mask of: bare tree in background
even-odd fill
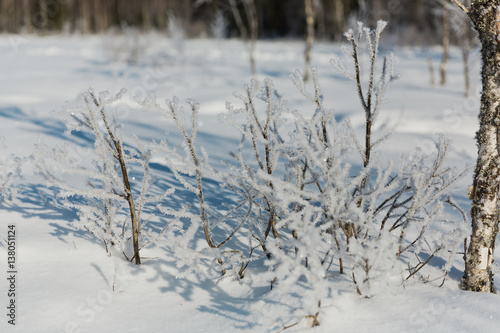
[[[34,24],[38,29],[47,28],[48,26],[49,20],[48,11],[47,0],[38,0],[38,9],[35,14],[31,16],[32,24]]]
[[[148,31],[151,30],[152,26],[151,6],[151,3],[152,2],[143,0],[141,3],[142,3],[142,10],[143,24],[143,28]]]
[[[265,0],[155,0],[133,1],[98,0],[0,0],[0,30],[17,33],[29,30],[25,25],[31,21],[32,28],[39,32],[47,29],[77,31],[85,33],[100,33],[111,27],[119,28],[124,24],[147,30],[154,28],[161,30],[167,26],[166,17],[170,11],[177,17],[182,18],[185,30],[189,36],[195,36],[208,31],[210,19],[217,8],[231,12],[231,7],[237,8],[247,31],[248,40],[258,30],[259,36],[299,37],[306,33],[306,26],[296,20],[302,20],[304,0],[275,1]],[[369,20],[372,24],[379,18],[391,20],[405,36],[408,28],[418,32],[419,36],[427,43],[436,43],[435,37],[429,38],[429,33],[436,35],[436,25],[429,22],[432,18],[431,12],[441,5],[434,0],[413,0],[402,6],[402,0],[312,0],[320,9],[316,11],[316,29],[317,37],[327,36],[337,40],[344,32],[347,17],[354,17],[358,13],[357,19],[364,22]],[[237,16],[230,23],[230,28],[240,29]],[[48,10],[46,12],[42,9],[45,3]],[[432,4],[423,6],[424,1]],[[42,15],[48,16],[48,22]],[[39,26],[39,22],[44,22],[43,26]]]
[[[446,82],[446,74],[447,64],[449,59],[450,37],[450,11],[446,2],[443,2],[442,5],[442,40],[443,54],[441,63],[440,68],[440,84],[445,86]]]
[[[80,8],[81,12],[81,33],[86,34],[90,33],[91,29],[91,12],[90,5],[88,1],[82,1],[80,2],[81,6]]]
[[[22,2],[23,8],[23,24],[24,28],[27,33],[31,33],[33,30],[31,18],[31,14],[29,0],[23,0],[23,4]]]
[[[107,2],[102,0],[96,0],[94,4],[94,19],[96,28],[96,32],[102,33],[103,32],[108,28],[108,24],[107,15],[109,11],[108,7],[107,6]]]
[[[336,31],[340,32],[344,31],[345,24],[344,9],[344,4],[342,0],[334,0],[333,13],[334,20],[335,26]]]
[[[476,34],[472,28],[470,19],[466,16],[464,16],[462,10],[456,6],[450,6],[449,0],[437,0],[437,2],[443,9],[443,24],[445,25],[444,20],[444,16],[448,16],[447,31],[448,36],[446,39],[443,33],[443,62],[441,66],[441,84],[446,81],[446,63],[449,59],[449,46],[451,36],[455,37],[458,42],[461,49],[463,63],[464,81],[464,93],[465,97],[469,97],[471,92],[470,69],[470,55],[472,48],[475,44]],[[470,0],[463,0],[462,3],[468,7],[470,4]],[[448,12],[444,12],[445,9]]]
[[[499,162],[500,156],[498,112],[500,108],[500,51],[499,47],[500,35],[500,0],[473,0],[468,8],[458,0],[453,0],[469,17],[478,33],[481,44],[482,64],[482,84],[483,88],[479,118],[480,128],[476,135],[478,150],[478,157],[470,197],[472,201],[471,213],[472,221],[472,233],[465,260],[465,271],[463,279],[463,288],[470,291],[489,292],[494,292],[493,275],[491,265],[493,261],[496,236],[498,232],[499,214],[499,187],[500,173]]]
[[[470,66],[470,56],[471,50],[475,43],[476,38],[476,34],[472,28],[470,19],[461,15],[460,16],[455,13],[455,17],[456,23],[452,25],[457,32],[458,37],[461,41],[463,63],[464,77],[464,93],[465,97],[469,97],[471,93]],[[464,0],[463,2],[465,5],[470,6],[470,0]],[[454,11],[459,13],[459,9]]]
[[[465,97],[469,97],[471,93],[470,72],[470,54],[472,45],[471,45],[475,37],[475,33],[472,29],[470,20],[466,19],[462,20],[462,50],[464,70],[465,94],[464,92]],[[465,0],[466,3],[470,4],[470,0]]]
[[[316,15],[314,5],[315,0],[305,0],[305,11],[307,32],[306,35],[306,44],[304,53],[305,61],[305,65],[304,80],[307,81],[309,80],[309,69],[311,61],[311,53],[314,41],[315,35],[315,27]]]
[[[254,0],[241,0],[247,20],[249,25],[249,30],[245,25],[239,9],[237,0],[229,0],[229,1],[234,18],[240,32],[241,36],[244,41],[248,51],[251,70],[252,75],[255,79],[257,76],[256,64],[255,57],[255,51],[259,28],[258,23],[257,11]]]
[[[155,2],[154,13],[156,20],[156,24],[159,29],[163,29],[167,26],[166,19],[166,15],[167,11],[165,2],[161,0],[156,0]]]

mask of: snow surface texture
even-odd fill
[[[280,296],[269,292],[269,285],[258,284],[250,270],[242,281],[202,279],[194,275],[182,277],[168,245],[159,244],[141,251],[141,255],[151,258],[138,267],[126,262],[117,253],[108,258],[101,242],[75,226],[78,217],[74,211],[64,208],[27,161],[40,137],[49,145],[79,145],[76,154],[84,164],[90,155],[87,136],[65,136],[65,125],[51,112],[60,110],[66,100],[73,104],[81,100],[80,94],[91,87],[96,91],[109,90],[113,95],[125,87],[133,96],[146,97],[147,91],[154,90],[159,99],[169,99],[176,95],[181,102],[190,97],[200,104],[198,138],[217,167],[229,159],[227,152],[236,150],[240,139],[238,133],[219,122],[219,115],[225,111],[226,101],[237,103],[233,93],[241,91],[251,78],[245,49],[239,41],[171,40],[152,34],[140,38],[140,54],[135,47],[124,46],[119,37],[57,37],[1,36],[0,121],[0,160],[12,163],[8,155],[13,154],[24,160],[21,180],[17,180],[3,196],[16,195],[12,201],[2,201],[1,212],[0,268],[7,271],[6,237],[8,224],[16,224],[19,274],[17,288],[18,317],[15,328],[8,324],[6,314],[1,317],[2,332],[274,332],[301,319],[293,316],[301,301],[294,293]],[[395,134],[380,148],[384,155],[396,159],[418,147],[424,152],[433,150],[435,140],[441,133],[453,140],[446,164],[462,168],[475,162],[476,149],[473,137],[477,129],[478,93],[468,99],[463,98],[463,80],[460,50],[453,50],[448,73],[450,83],[444,87],[431,88],[427,59],[432,58],[436,68],[440,58],[440,49],[382,49],[395,52],[397,73],[401,76],[391,87],[375,128],[376,134],[391,131]],[[496,295],[468,293],[458,290],[463,268],[462,254],[457,254],[443,288],[437,288],[443,279],[425,284],[416,281],[399,288],[387,290],[368,299],[359,298],[350,281],[340,284],[324,303],[319,326],[312,332],[467,332],[472,331],[495,332],[500,329],[499,300]],[[330,59],[343,54],[339,44],[315,44],[311,63],[317,67],[325,105],[334,108],[338,120],[349,118],[353,128],[362,133],[365,119],[353,83],[337,72],[330,63]],[[259,79],[270,78],[291,109],[315,111],[297,91],[289,77],[290,72],[303,67],[303,44],[296,42],[258,42],[257,59]],[[165,126],[161,114],[144,112],[137,117],[125,100],[120,117],[123,124],[122,133],[132,133],[144,141],[167,139],[174,145],[183,143],[174,126]],[[469,175],[457,184],[456,201],[467,211],[469,203],[466,195],[471,180]],[[196,199],[194,195],[180,189],[167,199],[172,208]],[[479,60],[474,53],[473,73],[475,88],[479,88]],[[2,276],[0,306],[7,306],[6,281]],[[285,331],[305,331],[305,320]],[[151,168],[165,169],[163,160],[156,159]],[[437,260],[431,263],[437,267],[444,265]]]

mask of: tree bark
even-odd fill
[[[305,5],[306,23],[307,29],[306,44],[304,54],[305,60],[305,64],[304,81],[309,81],[309,74],[311,59],[311,51],[313,46],[315,34],[315,13],[313,4],[313,0],[305,0]]]
[[[152,28],[151,6],[151,5],[150,1],[147,1],[143,0],[142,3],[142,13],[143,27],[146,31],[150,31]]]
[[[249,59],[252,76],[255,80],[257,77],[257,73],[255,57],[255,53],[256,43],[258,36],[258,17],[257,11],[254,0],[249,0],[243,3],[246,16],[249,26],[250,33],[244,23],[239,10],[236,0],[228,0],[236,23],[240,32],[241,37],[246,45],[248,42],[247,49],[249,55]]]
[[[1,1],[0,2],[0,27],[2,30],[3,31],[8,31],[9,17],[8,8],[9,10],[9,4],[10,0],[3,0]]]
[[[89,0],[82,0],[81,3],[81,32],[84,34],[89,34],[91,29],[91,11],[90,7]]]
[[[101,0],[95,0],[94,3],[94,13],[95,29],[97,33],[101,33],[105,30],[104,19],[105,11],[104,6],[104,2]]]
[[[471,46],[470,45],[469,32],[465,31],[462,48],[463,59],[464,73],[464,93],[465,97],[469,97],[470,95],[470,75],[469,62]]]
[[[344,4],[342,0],[334,0],[333,12],[335,32],[335,36],[342,36],[343,33],[345,29]],[[341,39],[339,38],[334,38],[337,39]]]
[[[187,0],[183,0],[183,27],[186,33],[188,37],[190,33],[191,22],[192,18],[192,6],[191,1]]]
[[[469,97],[471,92],[470,75],[470,66],[469,64],[470,60],[471,44],[475,37],[471,24],[470,20],[468,18],[464,18],[462,25],[463,32],[462,35],[463,42],[462,43],[462,48],[464,71],[464,93],[465,97]],[[463,3],[468,6],[470,5],[470,0],[467,0]]]
[[[441,86],[446,84],[446,73],[447,65],[449,58],[450,34],[450,15],[448,5],[447,3],[443,3],[442,7],[442,15],[443,13],[442,22],[443,34],[442,39],[443,55],[440,70],[440,78],[441,78],[440,82]]]
[[[472,222],[472,233],[468,250],[466,255],[465,272],[463,280],[463,288],[471,291],[494,292],[492,265],[495,246],[495,239],[498,232],[499,214],[498,203],[500,169],[499,160],[499,134],[500,92],[500,21],[500,0],[477,0],[472,2],[470,9],[463,8],[468,14],[478,34],[481,43],[482,65],[482,82],[483,90],[481,98],[481,107],[479,116],[480,128],[476,135],[478,150],[478,156],[471,196],[472,202],[471,214]]]
[[[247,12],[247,16],[250,22],[250,48],[249,52],[250,62],[252,76],[256,81],[257,77],[257,73],[255,55],[256,44],[258,36],[258,15],[256,6],[254,0],[248,0],[246,3],[248,7],[245,7]]]
[[[164,1],[160,0],[160,1],[157,0],[156,3],[155,11],[156,19],[156,25],[159,30],[163,29],[167,26],[166,21],[167,7]]]
[[[23,4],[22,2],[23,8],[23,26],[27,34],[28,33],[32,33],[33,31],[32,19],[31,15],[30,4],[29,0],[23,0]]]

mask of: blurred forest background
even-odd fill
[[[307,9],[308,3],[312,6],[314,17],[314,31],[316,38],[326,40],[340,40],[344,31],[360,20],[373,26],[376,21],[382,19],[390,22],[389,31],[395,43],[406,45],[420,45],[441,44],[443,34],[450,34],[450,44],[460,44],[463,33],[454,33],[456,25],[461,26],[460,18],[466,23],[465,15],[453,15],[454,9],[450,0],[278,0],[126,0],[0,0],[0,28],[2,32],[15,33],[35,33],[42,34],[62,32],[87,34],[108,32],[112,29],[119,30],[125,27],[133,27],[146,31],[154,29],[161,31],[167,28],[169,20],[173,18],[180,21],[185,34],[188,38],[205,37],[213,37],[213,23],[218,19],[224,18],[224,36],[216,37],[241,37],[245,32],[240,29],[246,25],[251,32],[251,20],[253,16],[256,21],[255,32],[259,39],[282,38],[303,38],[307,33]]]

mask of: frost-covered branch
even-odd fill
[[[101,93],[98,99],[91,89],[84,94],[85,107],[66,106],[61,115],[66,122],[68,135],[75,130],[93,135],[94,143],[90,164],[67,147],[51,148],[39,141],[35,154],[35,162],[39,173],[48,181],[49,185],[61,189],[60,196],[68,199],[67,206],[78,210],[83,228],[91,232],[103,241],[108,252],[109,246],[121,243],[126,239],[124,233],[126,221],[130,221],[133,247],[133,259],[137,265],[141,263],[140,255],[141,219],[145,206],[164,199],[173,190],[168,190],[156,197],[148,193],[152,185],[149,170],[150,153],[136,136],[135,141],[139,149],[123,144],[116,115],[108,109],[123,96],[124,90],[114,97],[105,92]],[[143,175],[140,191],[135,190],[130,174],[138,166]],[[124,220],[121,229],[117,224],[119,216]],[[127,208],[121,206],[126,202]],[[127,214],[123,215],[126,209]]]
[[[378,80],[376,80],[376,68],[379,46],[380,37],[382,32],[386,26],[388,22],[378,21],[376,30],[372,31],[361,23],[358,23],[358,30],[356,35],[353,30],[348,31],[345,35],[351,46],[351,50],[344,49],[345,53],[353,59],[354,65],[354,75],[347,73],[344,65],[340,59],[333,59],[332,64],[342,73],[348,78],[355,81],[359,98],[365,113],[365,144],[362,156],[364,167],[368,165],[370,160],[372,149],[384,140],[378,140],[374,142],[372,138],[373,125],[378,116],[385,95],[391,84],[397,77],[394,73],[394,59],[392,55],[388,60],[386,56],[384,59],[382,69]],[[368,47],[368,51],[370,59],[369,73],[366,91],[363,87],[363,82],[359,57],[359,48],[360,44],[363,40],[363,36]]]
[[[452,257],[463,241],[465,223],[452,223],[458,212],[462,221],[466,216],[450,196],[454,185],[466,173],[447,166],[445,159],[450,143],[444,139],[437,140],[434,154],[427,155],[418,150],[398,161],[391,161],[376,150],[389,136],[384,133],[374,133],[374,124],[381,110],[386,93],[395,78],[393,57],[378,58],[379,38],[386,23],[380,21],[375,32],[359,24],[356,36],[352,30],[346,34],[352,48],[346,52],[353,60],[354,73],[349,75],[341,61],[334,61],[335,66],[353,80],[365,115],[365,139],[360,141],[349,122],[337,123],[333,109],[325,107],[316,69],[311,70],[314,87],[306,88],[302,74],[298,71],[290,76],[301,95],[311,102],[312,117],[307,112],[291,111],[270,80],[265,80],[260,90],[254,81],[237,94],[238,104],[227,103],[222,120],[238,131],[242,138],[222,171],[211,169],[207,152],[196,144],[198,105],[190,100],[186,110],[174,99],[164,108],[157,103],[153,93],[143,104],[145,108],[158,110],[174,123],[183,141],[180,149],[164,141],[155,148],[164,153],[167,165],[180,184],[197,196],[196,210],[187,209],[178,214],[165,206],[164,212],[186,220],[185,234],[196,240],[196,232],[203,229],[204,248],[189,247],[187,238],[177,250],[185,260],[180,266],[198,267],[206,259],[219,271],[231,271],[241,279],[253,263],[263,257],[268,271],[254,270],[254,278],[271,283],[273,291],[287,293],[301,286],[308,290],[302,295],[303,307],[297,310],[298,317],[319,319],[322,301],[331,290],[331,281],[341,276],[351,279],[355,290],[362,296],[371,296],[390,281],[416,277],[423,278],[431,258],[445,258],[444,275],[450,269]],[[226,200],[222,205],[212,205],[206,184],[208,179],[218,182]],[[366,42],[369,59],[366,76],[362,76],[364,65],[360,62],[361,42]],[[356,158],[358,151],[362,158]]]
[[[0,160],[0,203],[5,200],[11,199],[15,195],[16,191],[13,185],[18,178],[19,180],[22,176],[21,168],[23,161],[22,159],[18,157],[13,155],[9,155],[6,159]]]

